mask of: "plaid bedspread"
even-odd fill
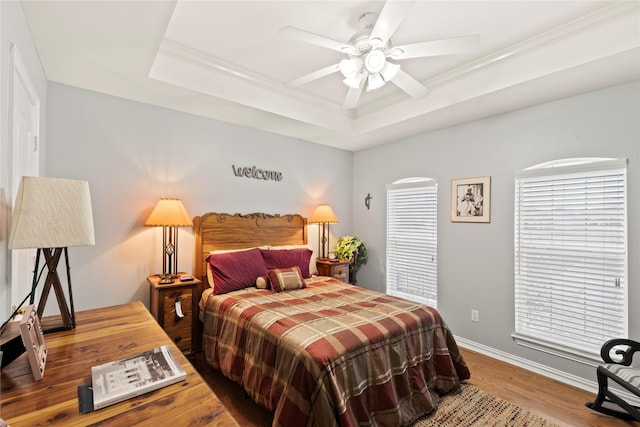
[[[470,374],[451,333],[438,312],[432,308],[327,278],[307,279],[307,288],[278,293],[252,288],[216,296],[211,292],[204,293],[200,305],[204,328],[204,348],[207,361],[229,378],[241,384],[256,402],[274,412],[273,426],[404,426],[437,407],[439,395],[458,389],[460,380],[469,378]]]

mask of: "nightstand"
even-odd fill
[[[323,276],[328,276],[342,281],[349,284],[349,268],[350,264],[349,261],[345,261],[341,260],[333,262],[326,260],[316,260],[316,266],[318,271],[318,275]]]
[[[183,282],[177,279],[172,284],[160,284],[160,275],[153,275],[146,278],[150,285],[150,312],[166,333],[184,353],[194,354],[194,334],[197,322],[197,305],[196,290],[201,281],[197,279]]]

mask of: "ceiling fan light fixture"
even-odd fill
[[[345,78],[343,81],[344,84],[351,88],[355,89],[359,89],[360,85],[360,80],[355,78]]]
[[[346,78],[343,80],[344,84],[351,88],[356,89],[360,89],[362,83],[366,76],[366,74],[362,71],[349,78]]]
[[[371,38],[369,41],[371,45],[375,48],[381,47],[384,44],[382,39],[378,38]]]
[[[405,52],[404,50],[398,47],[394,47],[389,51],[388,56],[389,58],[397,60],[402,58],[404,56]]]
[[[385,85],[385,81],[379,73],[371,73],[368,77],[368,82],[366,90],[369,92],[380,88]]]
[[[379,73],[383,68],[386,62],[385,54],[381,50],[373,49],[366,55],[364,63],[365,67],[369,73]]]
[[[392,63],[388,62],[386,62],[383,68],[380,73],[385,82],[392,80],[398,73],[401,67],[399,64]]]
[[[354,78],[359,71],[361,70],[362,66],[362,60],[359,58],[354,58],[350,59],[344,59],[340,61],[339,68],[340,71],[346,79]]]

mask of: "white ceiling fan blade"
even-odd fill
[[[317,79],[321,78],[339,71],[339,64],[333,64],[298,78],[285,84],[288,86],[293,87],[302,85],[310,82]]]
[[[290,26],[286,26],[279,30],[279,34],[289,38],[308,43],[327,48],[344,53],[349,53],[352,49],[350,45],[314,33]]]
[[[400,0],[387,0],[384,5],[371,33],[369,40],[372,41],[376,39],[380,41],[380,45],[384,45],[396,30],[404,19],[415,2],[415,0],[408,1]]]
[[[478,35],[470,35],[445,39],[429,41],[393,47],[388,56],[394,59],[403,59],[434,56],[456,54],[468,52],[476,47],[480,39]]]
[[[429,94],[430,91],[426,87],[402,70],[400,69],[396,75],[391,81],[393,83],[404,91],[412,97],[415,98],[421,98]]]
[[[362,81],[358,88],[350,88],[348,92],[343,105],[343,109],[347,110],[356,108],[360,97],[364,87],[364,81]]]

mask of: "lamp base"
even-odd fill
[[[160,277],[159,284],[170,284],[174,283],[175,280],[179,278],[179,275],[174,273],[164,273],[162,274],[158,274],[158,277]]]
[[[71,330],[75,328],[75,324],[66,324],[62,316],[46,316],[48,317],[41,318],[40,322],[43,334],[45,334],[62,331],[66,331]]]
[[[38,267],[41,253],[46,261],[43,270],[46,265],[48,271],[44,283],[43,289],[37,309],[38,316],[41,320],[41,326],[44,333],[72,330],[76,327],[74,307],[67,247],[61,248],[38,248],[35,266],[30,299],[32,305],[38,281]],[[51,289],[53,289],[56,297],[60,313],[60,315],[43,320],[43,314],[48,298]],[[64,254],[68,286],[69,304],[67,303],[57,269],[58,263]]]

